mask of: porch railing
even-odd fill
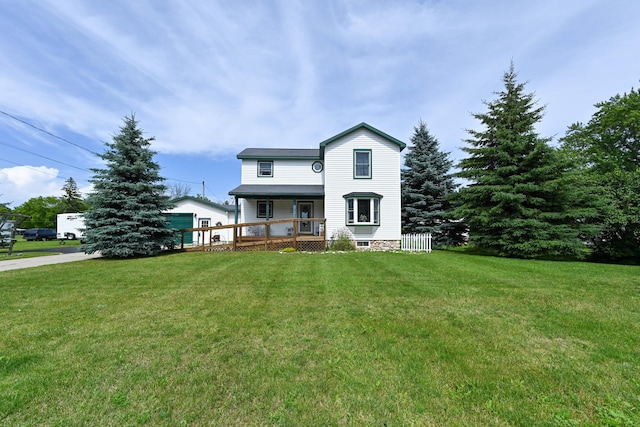
[[[180,249],[187,251],[264,251],[281,250],[290,246],[296,250],[315,251],[325,250],[326,245],[325,230],[326,218],[293,218],[249,223],[181,229]],[[201,233],[196,245],[185,245],[185,233]],[[229,229],[231,233],[231,240],[227,241],[224,237],[229,235]]]

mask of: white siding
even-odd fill
[[[365,129],[361,129],[328,144],[325,149],[325,213],[327,221],[327,235],[329,239],[334,231],[346,225],[344,195],[353,192],[370,192],[379,194],[383,196],[380,202],[380,226],[348,226],[358,240],[400,240],[401,236],[400,187],[400,147],[393,143]],[[354,149],[362,149],[371,150],[372,174],[372,179],[354,179],[353,162],[353,153]]]
[[[318,173],[314,172],[311,167],[314,161],[312,160],[273,160],[273,177],[259,177],[257,174],[257,160],[249,159],[242,160],[242,175],[241,180],[242,184],[279,185],[288,185],[292,184],[299,185],[322,185],[324,172]]]
[[[178,202],[174,208],[168,211],[170,213],[190,213],[194,215],[192,228],[200,227],[200,219],[209,219],[210,226],[215,226],[219,221],[223,225],[233,224],[235,216],[234,212],[227,212],[221,209],[216,209],[212,207],[189,200],[183,200],[185,201]],[[213,234],[220,234],[222,240],[230,241],[232,238],[232,231],[226,230],[221,230]],[[193,236],[193,243],[199,243],[198,233],[194,231]]]

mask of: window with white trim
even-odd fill
[[[261,177],[273,177],[273,162],[271,161],[258,161],[258,176]]]
[[[380,197],[346,197],[346,223],[349,225],[379,225],[380,221],[380,216],[379,212],[380,208]]]
[[[371,158],[372,150],[354,150],[354,178],[359,179],[367,179],[372,177]]]

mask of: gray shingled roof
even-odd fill
[[[320,143],[320,149],[323,150],[329,144],[347,135],[360,129],[366,129],[391,142],[399,146],[401,152],[406,147],[405,143],[383,132],[364,122],[359,124],[336,135]]]
[[[228,194],[245,198],[263,198],[267,197],[272,198],[311,197],[324,197],[324,186],[320,185],[269,185],[243,184],[230,191]]]
[[[237,159],[260,159],[264,160],[273,159],[320,159],[320,149],[294,149],[272,148],[247,148],[237,155]]]
[[[235,212],[235,205],[225,205],[217,203],[191,196],[184,196],[170,200],[170,203],[177,203],[181,201],[188,200],[207,206],[219,209],[228,212]]]

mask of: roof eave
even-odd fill
[[[375,134],[389,141],[394,144],[398,145],[401,151],[406,147],[405,143],[387,134],[364,122],[359,124],[336,135],[320,143],[320,148],[322,152],[327,145],[347,135],[360,129],[366,129]]]
[[[181,201],[187,200],[191,201],[205,205],[229,212],[232,212],[236,209],[234,205],[225,205],[201,199],[196,197],[190,196],[183,196],[178,198],[172,199],[168,202],[175,204]]]

